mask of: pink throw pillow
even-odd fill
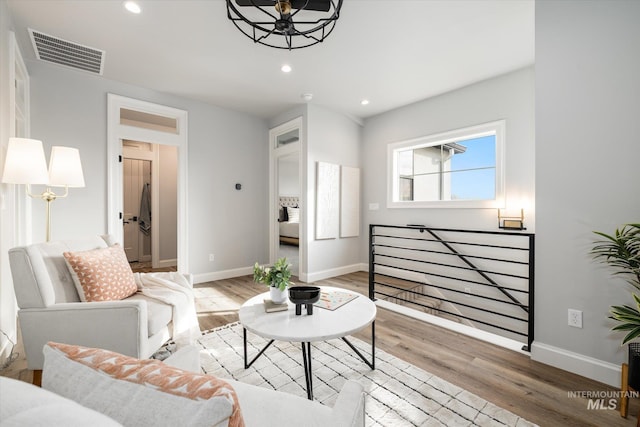
[[[102,384],[111,393],[118,391],[117,383],[125,382],[143,386],[134,396],[123,397],[123,399],[139,399],[138,403],[146,400],[144,389],[153,390],[190,400],[196,405],[208,405],[216,400],[225,402],[231,406],[228,427],[245,427],[236,392],[229,383],[211,375],[195,373],[176,368],[154,359],[138,359],[107,350],[50,342],[45,347],[45,376],[48,384],[43,383],[44,387],[59,392],[65,390],[73,395],[75,387],[70,387],[63,382],[72,380],[67,375],[62,378],[50,374],[46,368],[53,368],[55,364],[51,351],[57,352],[70,361],[89,367],[93,372],[102,374],[116,381],[109,386]],[[194,424],[202,425],[204,420],[198,419],[208,412],[199,410],[195,406],[192,420],[185,420],[185,425]],[[176,402],[168,397],[166,402],[158,401],[161,397],[155,394],[156,404],[171,410],[169,402]],[[64,395],[79,402],[86,396]],[[92,408],[105,413],[114,409],[105,407]]]
[[[75,285],[81,300],[84,302],[121,300],[135,293],[137,289],[134,276],[123,249],[120,245],[116,244],[107,248],[78,252],[64,252],[63,255],[68,265]]]

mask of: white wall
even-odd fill
[[[368,262],[368,224],[390,224],[394,225],[423,224],[434,227],[498,230],[497,211],[493,209],[445,209],[387,208],[387,144],[502,119],[506,120],[506,197],[508,206],[517,207],[523,200],[527,203],[525,223],[529,232],[535,231],[534,180],[534,162],[535,150],[534,127],[534,69],[530,67],[472,85],[366,119],[363,134],[362,164],[363,168],[363,213],[362,232],[365,236],[360,251],[362,262]],[[379,210],[368,210],[371,203],[379,203]]]
[[[43,140],[47,153],[51,145],[67,145],[79,148],[84,168],[86,188],[71,189],[69,198],[54,201],[52,211],[52,239],[68,239],[103,233],[107,231],[107,177],[106,142],[107,92],[187,110],[189,115],[188,122],[189,199],[188,217],[190,234],[187,238],[190,261],[189,270],[197,275],[251,267],[256,260],[265,260],[268,256],[267,210],[268,182],[267,146],[268,129],[265,121],[245,114],[108,80],[85,73],[31,60],[27,63],[32,79],[32,137]],[[44,240],[44,205],[36,201],[33,205],[34,217],[34,240]],[[243,183],[242,191],[235,191],[235,182]],[[214,263],[208,260],[211,253],[215,255]]]
[[[316,174],[317,162],[321,161],[344,166],[361,167],[360,154],[361,127],[348,117],[314,105],[309,105],[307,120],[307,155],[306,159],[307,175],[306,187],[307,199],[306,207],[307,233],[308,281],[318,280],[325,277],[330,277],[350,271],[358,271],[360,262],[359,251],[360,242],[365,239],[362,235],[358,237],[315,240],[316,190]]]
[[[365,236],[324,240],[315,240],[315,220],[316,168],[319,161],[354,167],[361,167],[361,126],[348,117],[313,104],[305,104],[296,107],[269,120],[269,127],[272,128],[298,117],[302,117],[303,126],[302,139],[302,155],[303,163],[301,181],[301,186],[304,190],[300,197],[303,215],[306,221],[305,229],[301,231],[301,242],[306,241],[306,250],[302,251],[300,261],[301,269],[300,280],[309,282],[358,270],[360,266],[359,248]]]
[[[619,384],[619,364],[626,358],[626,349],[620,346],[622,334],[609,331],[614,323],[607,318],[610,305],[632,304],[629,289],[619,278],[611,278],[608,268],[594,263],[588,254],[594,240],[593,229],[612,233],[621,224],[640,221],[640,102],[640,2],[622,1],[573,1],[551,2],[536,2],[536,183],[537,228],[536,267],[536,341],[533,354],[535,359],[614,385]],[[568,308],[582,310],[584,328],[578,329],[566,326]]]
[[[8,250],[18,244],[15,234],[15,222],[14,211],[16,207],[14,200],[14,186],[0,183],[0,329],[10,337],[14,343],[17,339],[16,316],[17,312],[8,260]],[[12,27],[6,2],[5,0],[0,0],[0,7],[0,177],[3,170],[8,140],[10,136],[10,107],[9,90],[12,83],[9,79],[10,67],[14,66],[9,60],[10,34]],[[11,345],[3,334],[0,334],[0,365],[4,362]]]

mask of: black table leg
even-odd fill
[[[305,373],[305,379],[307,390],[307,396],[309,400],[313,400],[313,395],[311,351],[311,346],[310,342],[301,342],[303,362]],[[371,323],[372,332],[371,361],[368,361],[362,353],[350,342],[344,337],[342,337],[343,341],[373,370],[375,370],[375,321]],[[266,350],[274,341],[273,339],[269,341],[265,347],[248,363],[247,344],[247,333],[246,328],[243,328],[244,363],[246,369],[250,367]]]
[[[372,327],[372,340],[371,357],[371,361],[368,361],[362,353],[349,341],[348,341],[346,337],[342,337],[342,339],[371,369],[375,371],[375,321],[373,321],[371,325]]]
[[[243,328],[243,335],[244,357],[244,365],[245,369],[248,369],[265,351],[274,341],[273,339],[269,341],[269,342],[253,359],[249,362],[248,363],[247,346],[247,333],[246,328]]]
[[[307,390],[307,395],[309,400],[313,400],[312,370],[311,363],[311,346],[309,342],[302,342],[302,351],[303,361],[305,373],[305,378]]]

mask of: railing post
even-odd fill
[[[527,346],[523,350],[531,352],[531,346],[534,340],[534,336],[535,290],[535,235],[529,235],[529,259],[528,263],[529,271],[528,275],[529,277],[528,307],[529,305],[528,318],[528,327]]]
[[[370,224],[369,227],[369,297],[371,300],[375,300],[374,275],[374,246],[373,237],[375,226],[374,224]]]

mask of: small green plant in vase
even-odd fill
[[[625,224],[621,229],[616,229],[614,234],[610,235],[600,232],[594,232],[603,239],[597,241],[591,252],[595,259],[612,267],[615,275],[623,277],[634,288],[631,293],[633,305],[617,305],[611,307],[609,318],[615,320],[618,324],[611,330],[627,332],[622,341],[622,345],[628,344],[628,365],[623,364],[622,370],[621,386],[624,392],[630,387],[636,390],[640,389],[640,344],[636,340],[640,335],[640,298],[635,291],[640,291],[640,223]],[[625,402],[620,405],[626,406]]]
[[[253,271],[253,280],[257,283],[262,283],[270,287],[270,294],[271,298],[274,303],[284,303],[286,300],[286,290],[289,285],[294,284],[290,281],[291,275],[290,266],[285,257],[277,260],[273,266],[260,266],[256,261]]]

